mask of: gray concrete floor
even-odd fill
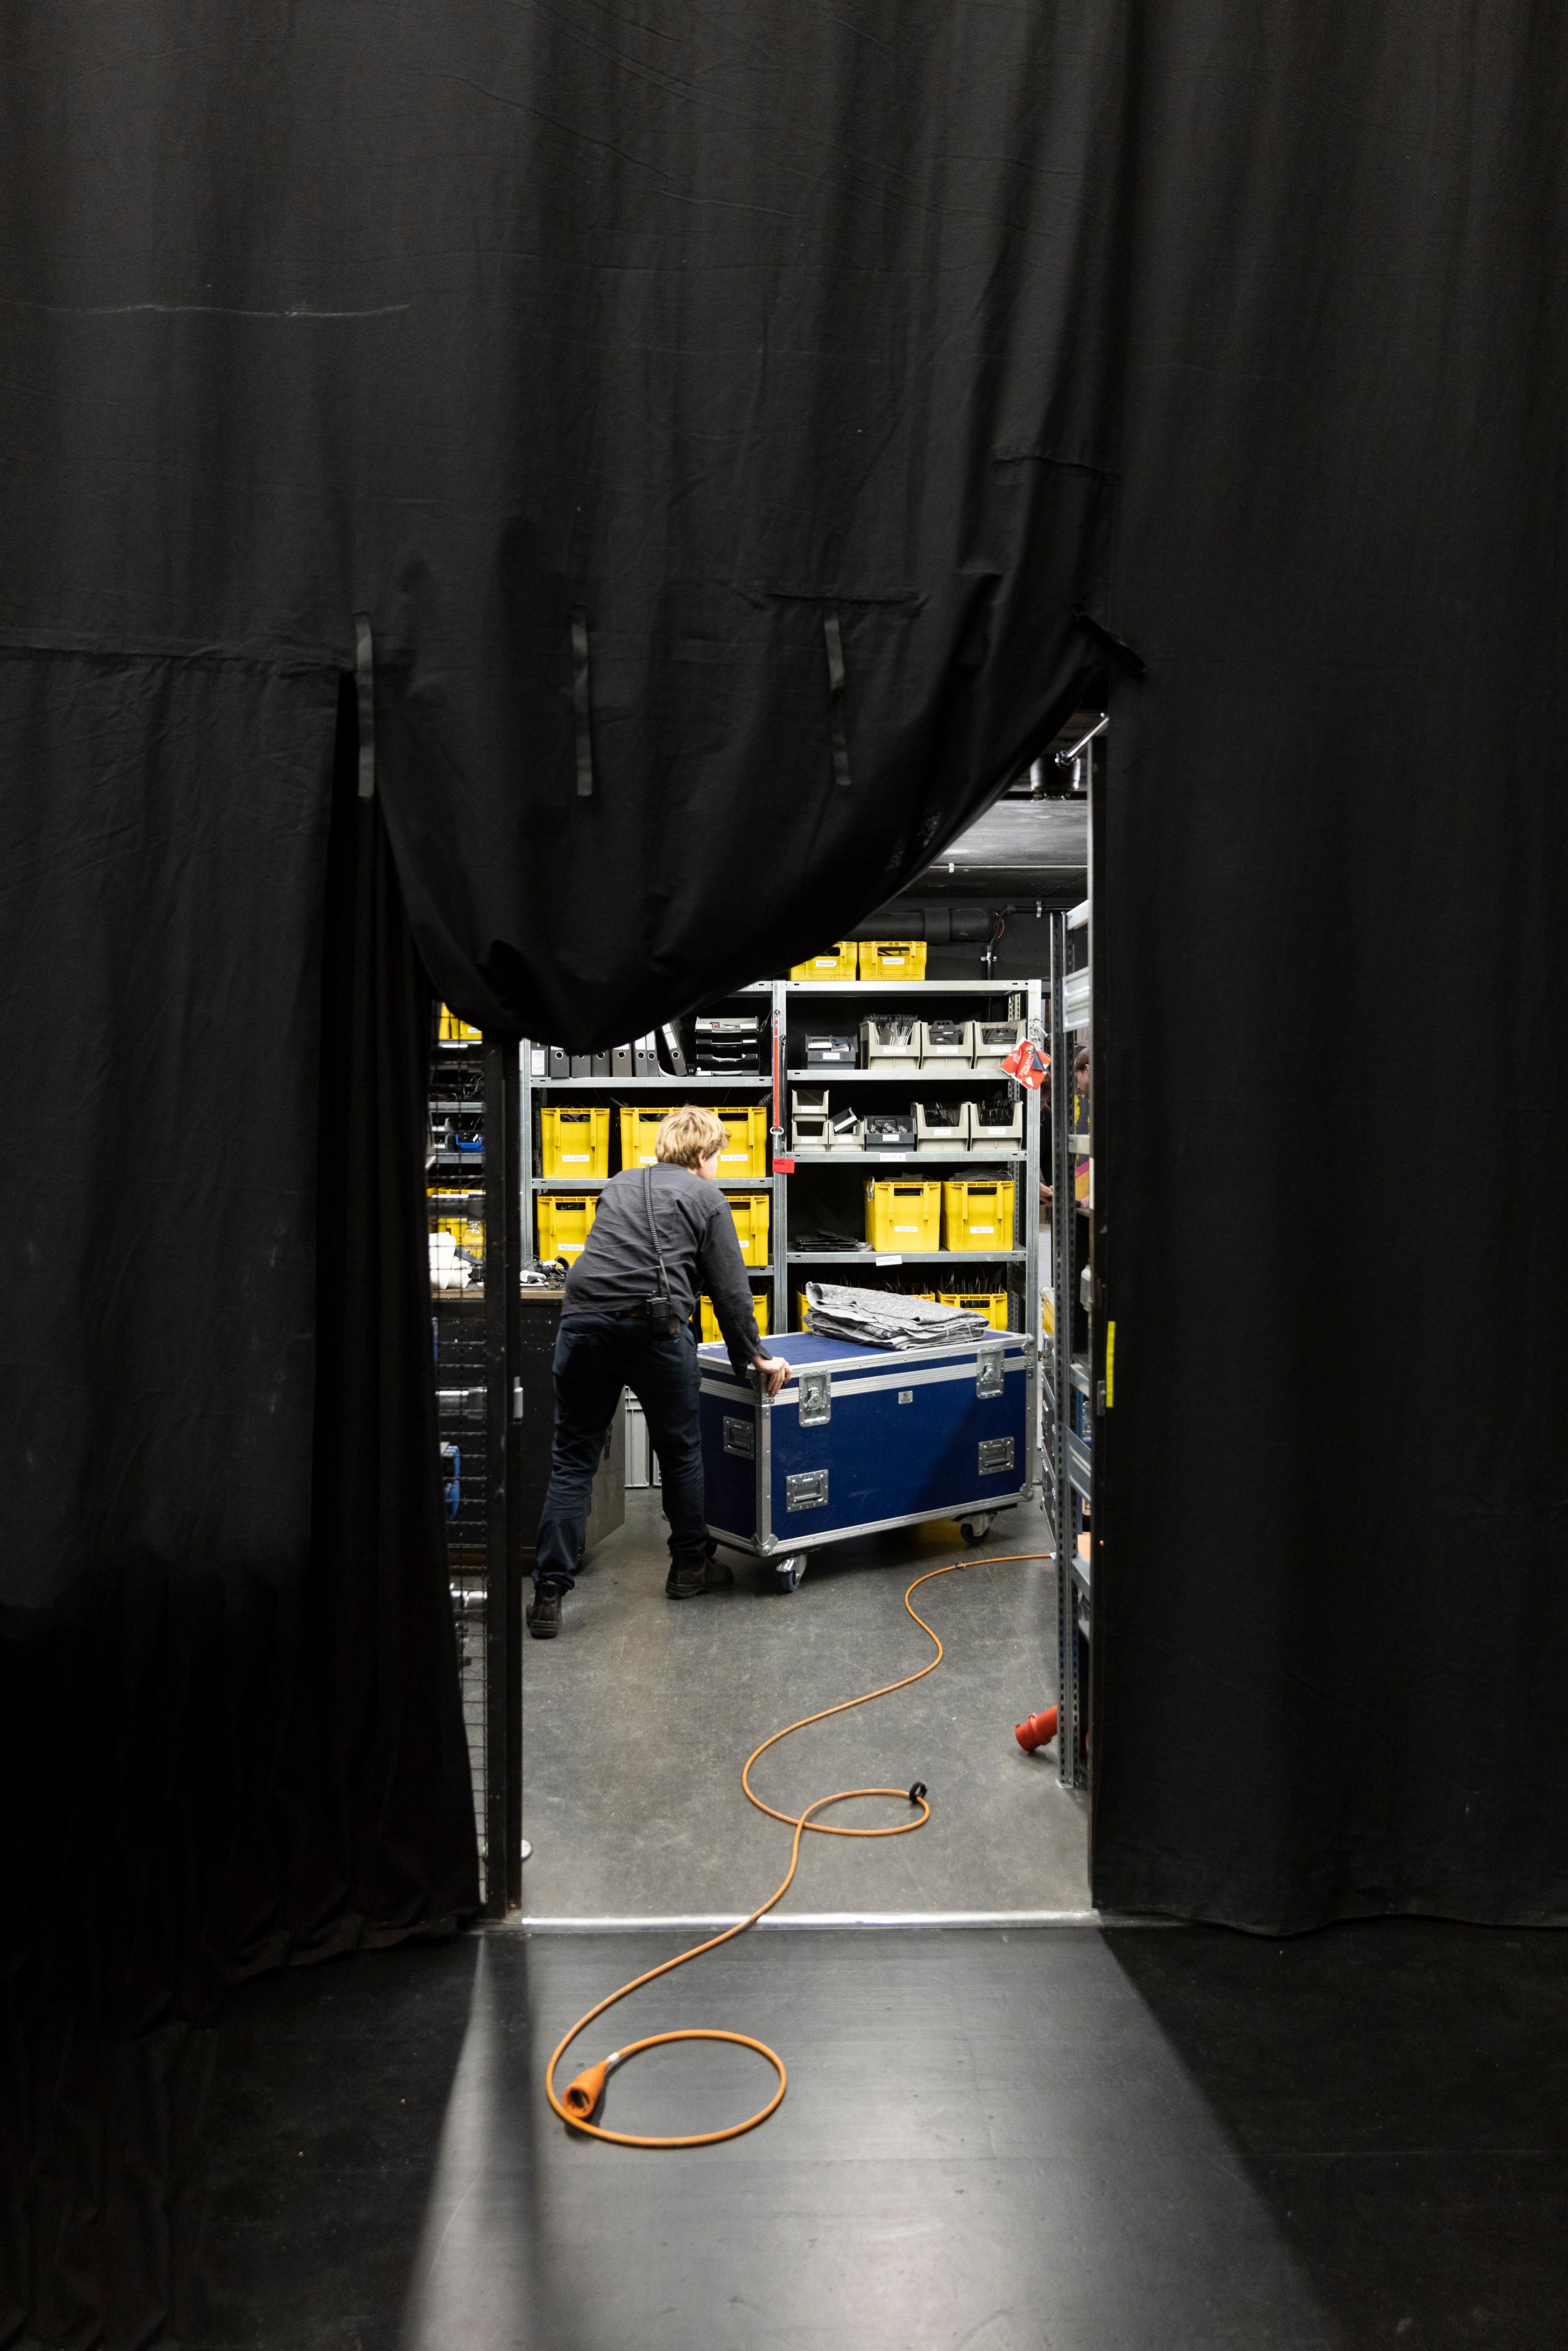
[[[780,1595],[760,1566],[732,1555],[734,1592],[678,1604],[664,1599],[665,1530],[655,1490],[629,1493],[627,1524],[598,1549],[564,1604],[562,1634],[552,1643],[524,1642],[524,1832],[535,1848],[524,1869],[524,1913],[530,1917],[625,1917],[744,1912],[766,1898],[788,1865],[790,1833],[746,1802],[739,1770],[751,1749],[785,1723],[925,1665],[931,1644],[904,1612],[903,1593],[915,1573],[962,1558],[966,1572],[924,1586],[915,1601],[945,1642],[945,1663],[916,1687],[799,1733],[762,1760],[753,1778],[759,1793],[789,1813],[845,1786],[928,1784],[933,1818],[914,1834],[867,1841],[810,1836],[783,1911],[1064,1911],[1087,1907],[1086,1826],[1082,1804],[1058,1784],[1055,1746],[1026,1758],[1013,1739],[1014,1721],[1055,1699],[1055,1583],[1051,1561],[989,1565],[1005,1553],[1049,1552],[1050,1524],[1029,1505],[998,1518],[987,1543],[967,1552],[951,1521],[850,1541],[815,1554],[799,1590]],[[835,1816],[860,1827],[907,1818],[906,1803],[864,1802]]]

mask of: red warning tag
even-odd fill
[[[1044,1054],[1039,1045],[1028,1039],[1019,1042],[1004,1059],[1001,1066],[1007,1073],[1028,1090],[1038,1090],[1042,1084],[1050,1068],[1049,1057]]]

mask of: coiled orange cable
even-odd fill
[[[807,1832],[870,1839],[911,1834],[931,1817],[924,1789],[862,1788],[841,1791],[814,1801],[798,1815],[786,1814],[759,1798],[750,1784],[750,1769],[765,1752],[792,1733],[909,1687],[937,1669],[945,1654],[940,1637],[912,1604],[912,1593],[926,1582],[973,1566],[1037,1562],[1054,1556],[1050,1552],[957,1561],[916,1577],[904,1593],[904,1609],[936,1646],[936,1656],[915,1673],[795,1721],[765,1740],[747,1759],[741,1774],[746,1797],[761,1811],[794,1830],[789,1867],[777,1889],[758,1908],[729,1928],[626,1982],[580,2016],[555,2048],[546,2070],[546,2097],[556,2115],[579,2132],[617,2145],[655,2149],[685,2148],[716,2144],[742,2136],[768,2119],[786,2095],[787,2075],[782,2058],[767,2043],[748,2036],[705,2027],[656,2033],[627,2045],[577,2076],[559,2096],[554,2086],[555,2072],[567,2048],[594,2020],[636,1991],[741,1935],[776,1907],[789,1889],[798,1866],[802,1836]],[[778,2074],[778,2086],[768,2103],[746,2119],[720,2129],[683,2136],[651,2137],[614,2131],[591,2120],[610,2074],[635,2055],[663,2044],[694,2041],[725,2043],[747,2048],[764,2057]],[[851,1828],[819,1821],[814,1815],[841,1802],[887,1796],[915,1803],[919,1816],[880,1828]]]

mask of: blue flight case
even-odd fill
[[[799,1584],[810,1550],[847,1538],[942,1517],[959,1520],[966,1541],[979,1541],[994,1513],[1030,1494],[1037,1483],[1037,1364],[1034,1340],[1024,1332],[997,1332],[982,1338],[899,1352],[800,1332],[774,1342],[791,1365],[790,1377],[776,1398],[768,1398],[759,1374],[737,1378],[720,1343],[700,1346],[700,1416],[710,1534],[721,1543],[769,1562],[782,1589]]]

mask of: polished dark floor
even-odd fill
[[[670,1947],[661,1937],[532,1937],[499,1928],[449,1946],[361,1958],[249,1986],[223,2022],[204,2128],[206,2315],[186,2351],[1355,2351],[1479,2345],[1557,2351],[1568,2339],[1568,1945],[1551,1936],[1395,1922],[1275,1943],[1199,1928],[781,1934],[745,1939],[646,1993],[590,2034],[588,2055],[664,2024],[714,2022],[774,2041],[791,2070],[789,2098],[769,2126],[725,2149],[648,2156],[573,2140],[551,2119],[538,2091],[543,2055],[582,2004]],[[692,2128],[738,2112],[766,2077],[744,2053],[661,2053],[612,2083],[613,2119],[629,2129]]]

